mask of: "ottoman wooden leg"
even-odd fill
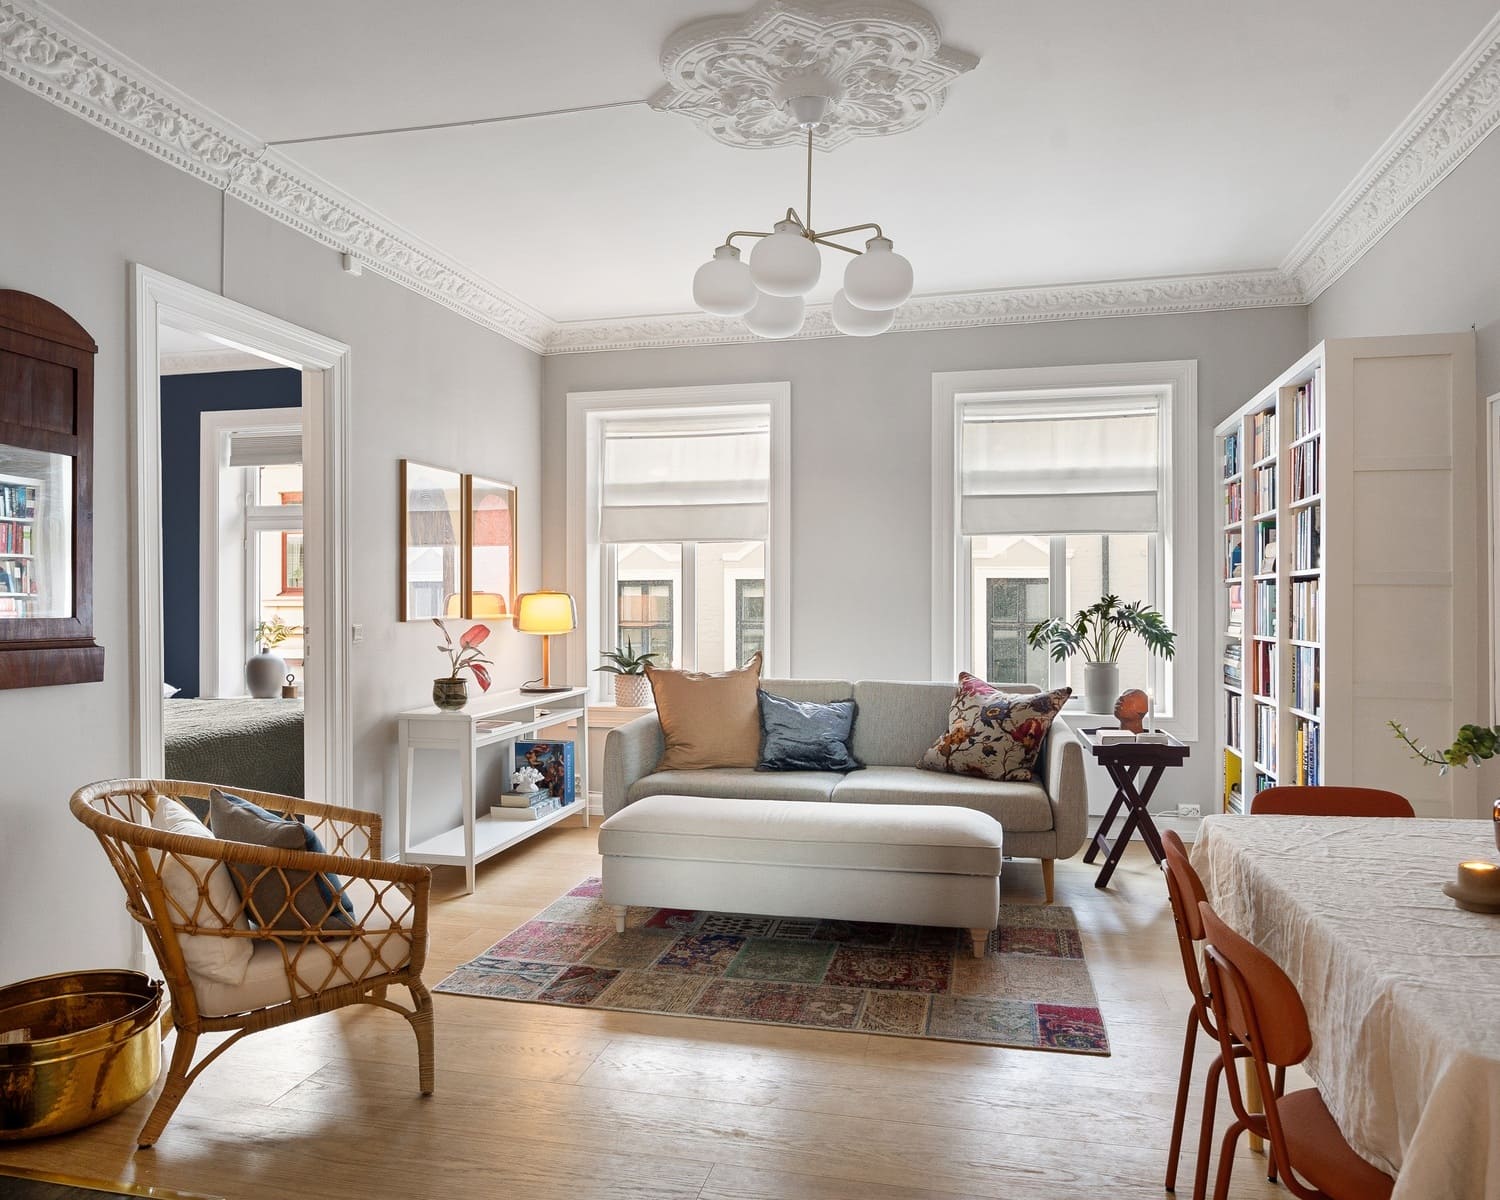
[[[972,928],[968,931],[971,938],[974,958],[981,958],[985,956],[987,942],[991,931],[983,928]]]
[[[617,933],[625,933],[628,908],[624,905],[612,905],[615,922],[615,926]]]

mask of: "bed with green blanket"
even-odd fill
[[[230,698],[226,699],[168,699],[163,702],[166,777],[300,797],[304,796],[303,700]]]

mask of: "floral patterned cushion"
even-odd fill
[[[968,673],[960,673],[957,692],[951,706],[948,732],[924,754],[918,766],[923,769],[1006,781],[1029,782],[1053,721],[1073,692],[1067,686],[1048,693],[1009,694]]]

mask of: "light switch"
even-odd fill
[[[364,639],[364,630],[362,624],[356,623],[351,625],[351,643],[361,643]]]

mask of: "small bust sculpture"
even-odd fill
[[[525,794],[534,792],[538,789],[544,778],[542,773],[534,768],[527,766],[520,768],[513,772],[511,779],[512,788],[517,793]]]
[[[1120,723],[1120,727],[1138,734],[1144,732],[1144,720],[1149,710],[1149,701],[1145,692],[1139,689],[1128,689],[1119,696],[1114,707],[1113,713]]]

